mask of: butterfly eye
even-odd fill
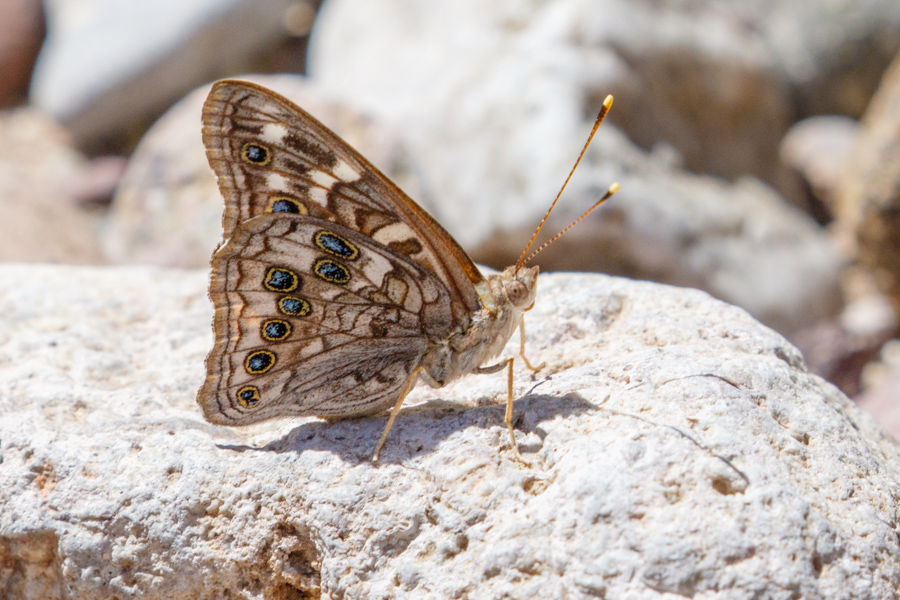
[[[247,142],[242,148],[241,155],[244,161],[255,164],[255,165],[264,166],[270,161],[271,153],[267,147],[254,143]]]
[[[266,372],[274,366],[276,361],[276,355],[272,352],[264,350],[249,353],[245,360],[245,369],[248,373],[255,374],[261,374]]]
[[[271,291],[286,292],[290,292],[296,290],[300,284],[300,279],[298,275],[291,270],[281,267],[272,267],[267,272],[263,283],[265,288]]]
[[[237,391],[237,397],[239,404],[245,408],[252,408],[261,401],[259,390],[254,386],[246,386]]]
[[[513,280],[506,283],[504,287],[504,292],[512,305],[521,309],[529,302],[529,290],[525,284],[518,280]]]

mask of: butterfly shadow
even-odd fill
[[[488,404],[473,406],[446,399],[435,399],[404,408],[397,417],[381,455],[380,463],[399,463],[433,451],[443,441],[454,434],[472,427],[483,429],[499,428],[501,446],[507,446],[504,417],[505,404]],[[300,454],[307,451],[321,451],[333,453],[349,464],[368,463],[386,424],[387,416],[371,416],[335,421],[318,420],[303,423],[294,428],[283,437],[260,447],[224,444],[220,447],[234,450]],[[548,434],[541,424],[555,419],[572,417],[599,408],[575,392],[559,396],[554,395],[530,394],[514,401],[514,426],[520,438],[519,449],[525,454],[537,451],[542,444],[528,434],[535,433],[541,441]]]

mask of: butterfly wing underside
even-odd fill
[[[420,265],[357,232],[328,221],[309,216],[269,214],[238,224],[228,242],[213,256],[210,295],[215,305],[215,347],[207,359],[208,376],[197,398],[208,420],[218,424],[243,425],[276,417],[313,415],[338,417],[376,413],[393,404],[426,350],[428,335],[445,336],[452,323],[449,293],[441,281]]]
[[[301,214],[338,223],[408,258],[436,275],[448,289],[454,321],[465,326],[470,315],[482,306],[476,288],[484,279],[467,254],[438,223],[367,160],[316,119],[283,97],[252,83],[227,80],[214,84],[203,110],[203,138],[210,164],[215,172],[226,204],[223,220],[224,239],[230,238],[240,223],[258,215],[274,212]]]

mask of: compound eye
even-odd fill
[[[525,284],[518,280],[508,281],[504,287],[504,291],[511,304],[517,308],[524,308],[529,302],[529,290]]]

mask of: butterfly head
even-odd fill
[[[518,267],[513,266],[506,269],[501,275],[502,287],[503,293],[512,306],[521,311],[527,311],[532,307],[535,301],[536,291],[536,283],[539,270],[538,267]]]

